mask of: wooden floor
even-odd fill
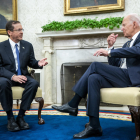
[[[37,109],[39,106],[39,104],[37,103],[33,104],[31,104],[31,109]],[[19,109],[20,107],[20,105],[18,105],[18,106],[14,104],[13,107],[13,109]],[[47,107],[48,106],[50,105],[48,104],[44,104],[43,108]],[[2,110],[3,109],[1,105],[0,106],[0,110]]]

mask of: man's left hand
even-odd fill
[[[42,59],[38,62],[39,67],[40,66],[44,66],[48,64],[48,62],[44,61],[48,59],[46,58],[44,58]]]
[[[108,56],[109,55],[107,50],[103,49],[100,49],[94,53],[94,56]]]

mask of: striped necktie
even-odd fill
[[[15,43],[17,57],[18,66],[17,75],[21,75],[20,63],[19,52],[18,47],[17,49],[18,45],[16,44]]]
[[[125,62],[125,58],[121,58],[120,68],[121,66],[122,68],[123,63]],[[130,44],[133,39],[131,39],[127,42],[126,47],[130,47]]]

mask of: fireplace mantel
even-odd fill
[[[115,44],[114,45],[115,49],[116,47],[120,47],[128,40],[123,37],[123,33],[121,29],[115,28],[111,30],[107,28],[102,28],[100,29],[84,29],[68,31],[52,31],[40,33],[36,33],[37,37],[42,38],[44,42],[44,44],[42,52],[47,59],[48,63],[48,65],[44,67],[44,76],[45,82],[44,80],[45,86],[45,90],[44,88],[45,93],[44,98],[46,104],[59,103],[61,104],[62,102],[61,88],[60,81],[60,73],[61,65],[64,63],[85,62],[91,62],[95,61],[102,62],[107,62],[107,59],[104,57],[96,57],[92,55],[100,48],[106,48],[108,45],[106,40],[109,34],[114,33],[119,35]]]
[[[123,31],[122,33],[121,29],[115,28],[112,30],[111,30],[107,28],[102,28],[98,29],[98,28],[93,29],[89,28],[90,29],[82,29],[66,31],[51,31],[40,33],[36,33],[37,37],[42,38],[44,41],[44,48],[42,51],[43,53],[47,52],[51,54],[52,53],[54,53],[54,50],[63,49],[75,49],[80,48],[78,49],[85,48],[101,48],[99,47],[106,48],[107,46],[107,44],[106,39],[108,35],[112,33],[119,34],[119,35],[118,39],[115,44],[115,47],[120,47],[124,42]]]
[[[104,34],[118,33],[122,33],[121,29],[119,28],[115,28],[112,30],[111,30],[107,28],[102,28],[98,29],[98,28],[93,29],[89,28],[90,29],[79,29],[75,30],[63,31],[49,31],[41,33],[36,33],[36,35],[40,38],[49,37],[54,38],[67,37],[71,37],[85,35],[89,35]]]

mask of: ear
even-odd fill
[[[137,28],[138,25],[137,22],[134,21],[133,24],[134,29]]]
[[[9,35],[10,37],[12,33],[12,32],[13,31],[8,30],[7,32]]]

